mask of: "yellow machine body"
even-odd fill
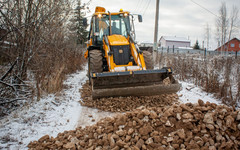
[[[171,68],[165,68],[158,70],[150,70],[154,67],[148,68],[147,67],[146,63],[148,63],[145,59],[144,53],[140,50],[131,33],[135,33],[133,22],[134,18],[131,25],[129,18],[134,16],[127,11],[120,10],[119,12],[106,12],[105,8],[101,7],[96,7],[95,12],[92,17],[90,25],[89,38],[87,44],[88,48],[84,55],[89,61],[89,80],[92,86],[93,93],[92,94],[93,98],[107,97],[112,96],[126,96],[155,95],[175,92],[179,90],[180,86],[176,80],[175,81],[171,74],[172,72]],[[165,86],[161,83],[168,76],[171,80],[172,85]],[[119,32],[116,28],[114,32],[114,22],[118,24]],[[137,19],[141,20],[140,14]],[[151,58],[147,61],[153,61]],[[96,58],[96,63],[93,63]]]

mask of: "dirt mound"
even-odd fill
[[[135,97],[131,96],[127,97],[118,97],[102,98],[95,100],[94,101],[91,97],[91,89],[88,83],[88,82],[83,85],[83,86],[81,90],[82,101],[79,102],[84,106],[96,108],[104,111],[119,112],[131,111],[141,106],[145,106],[146,108],[151,107],[159,107],[168,106],[178,102],[178,95],[176,94],[165,94],[158,96],[145,96]]]
[[[90,149],[88,150],[97,149],[112,149],[116,150],[124,148],[125,149],[135,149],[133,150],[143,149],[207,149],[213,150],[220,149],[240,149],[240,110],[236,111],[226,106],[221,106],[211,103],[204,104],[200,99],[198,104],[184,104],[158,108],[142,108],[137,109],[132,112],[128,112],[122,115],[119,115],[113,118],[107,118],[103,119],[96,124],[85,128],[78,128],[72,131],[66,131],[63,133],[59,133],[56,138],[49,137],[48,135],[44,136],[37,141],[32,142],[27,146],[31,149]]]

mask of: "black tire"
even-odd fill
[[[89,68],[89,73],[92,72],[99,73],[103,72],[103,64],[102,57],[103,59],[102,52],[99,50],[93,50],[89,51],[89,64],[88,62]]]
[[[154,65],[152,53],[151,53],[148,51],[143,51],[143,55],[146,67],[146,69],[153,69],[154,67]]]

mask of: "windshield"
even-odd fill
[[[112,15],[111,18],[111,22],[112,34],[117,34],[122,35],[126,37],[129,35],[126,33],[130,33],[130,25],[129,16],[126,17],[118,15]],[[102,17],[97,17],[96,15],[96,25],[95,32],[99,32],[99,35],[98,40],[102,40],[104,35],[109,35],[109,16],[107,15]]]

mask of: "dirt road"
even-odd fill
[[[188,103],[186,104],[180,104],[178,100],[178,95],[174,94],[157,96],[143,97],[130,97],[104,98],[96,100],[92,100],[90,95],[91,90],[87,83],[82,86],[81,91],[82,100],[80,102],[83,106],[81,112],[81,116],[79,119],[78,126],[75,130],[67,131],[58,134],[56,138],[49,137],[49,135],[45,135],[37,141],[32,142],[27,146],[31,149],[111,149],[133,149],[137,150],[142,149],[189,149],[202,149],[206,150],[227,149],[240,149],[240,111],[223,105],[218,105],[214,103],[205,103],[199,99],[197,104]],[[100,119],[105,116],[107,118]]]

